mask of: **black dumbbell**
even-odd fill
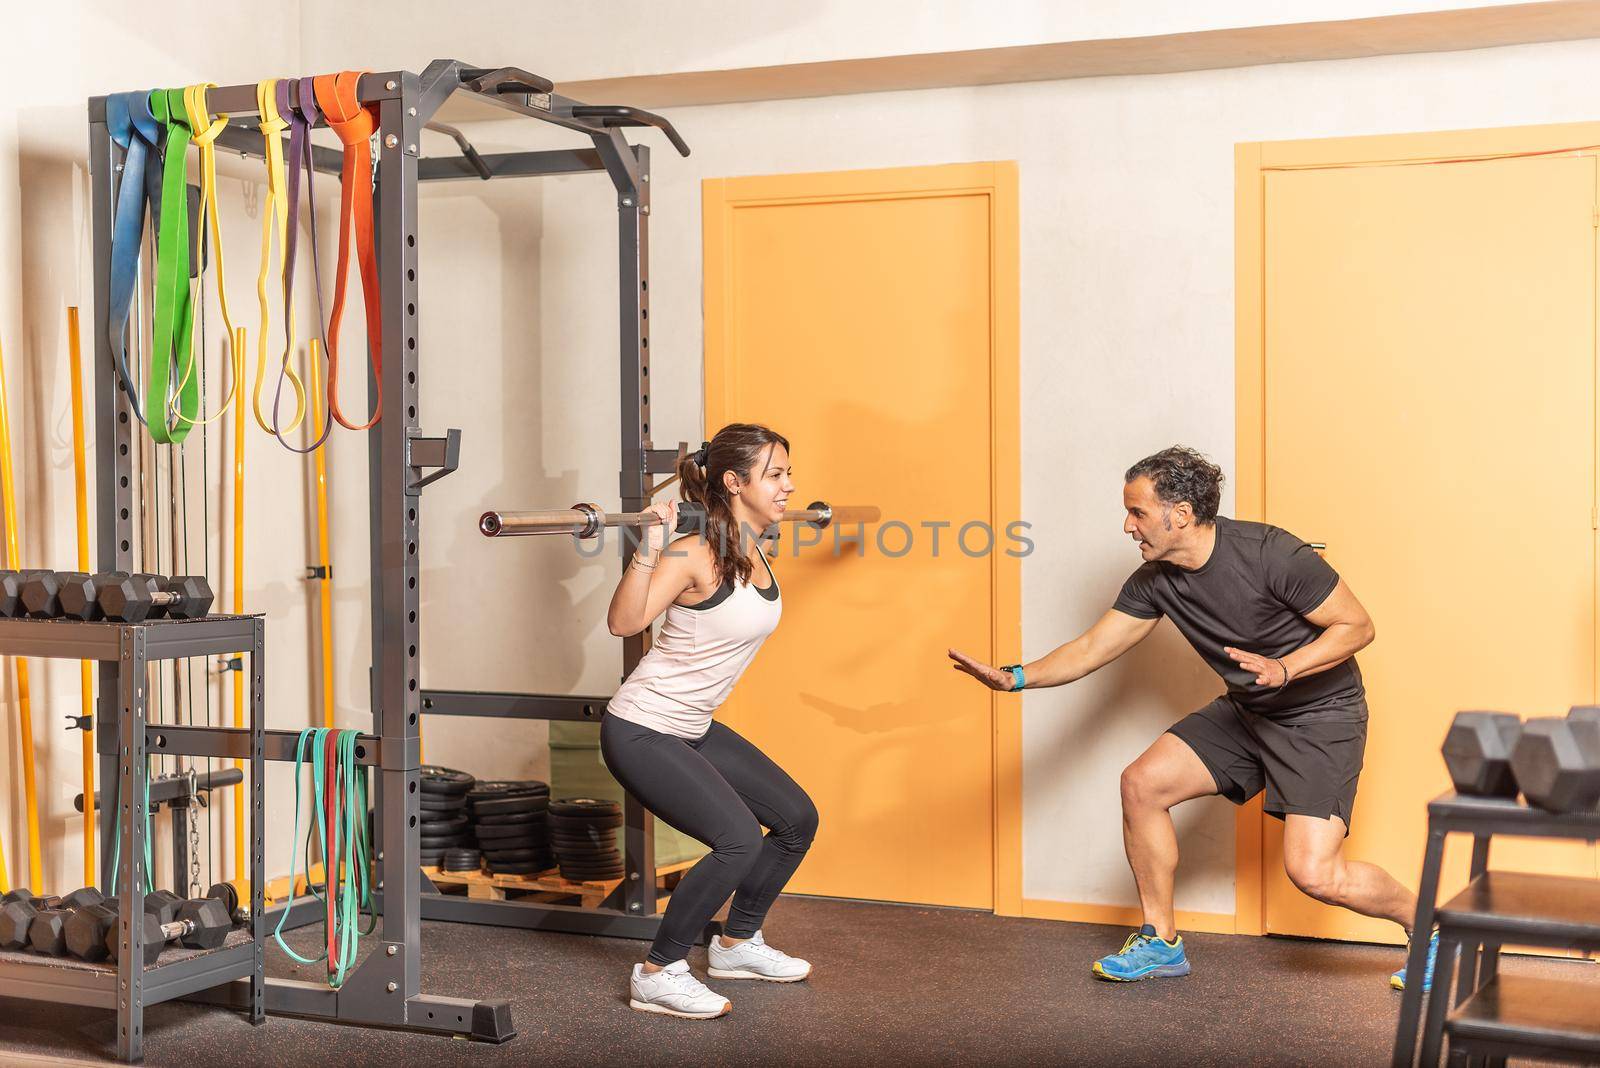
[[[64,614],[62,595],[69,583],[90,578],[87,574],[80,572],[66,572],[40,571],[34,573],[23,582],[21,594],[22,609],[28,617],[39,619],[58,618]]]
[[[0,950],[20,950],[28,945],[28,932],[32,922],[38,915],[42,907],[26,889],[9,892],[0,904]]]
[[[224,902],[217,898],[207,897],[185,901],[173,922],[162,924],[150,913],[144,913],[137,922],[143,922],[144,966],[153,965],[168,942],[175,941],[188,948],[209,950],[221,947],[234,925]],[[104,940],[107,955],[113,960],[117,959],[121,941],[120,929],[114,925],[108,931]]]
[[[207,614],[215,596],[204,576],[180,576],[165,580],[153,575],[136,574],[122,577],[107,576],[107,581],[99,589],[98,604],[106,619],[119,622],[136,622],[168,616],[183,619],[198,618]]]
[[[0,897],[0,950],[20,950],[28,947],[30,933],[34,920],[44,913],[61,908],[63,900],[57,897],[37,897],[25,888],[19,888]],[[73,897],[74,901],[92,902],[93,898],[81,897],[86,891],[77,891]]]
[[[99,892],[93,888],[86,887],[73,892],[60,900],[56,907],[39,910],[28,927],[28,946],[34,952],[52,956],[63,956],[67,952],[66,925],[76,911],[98,905],[104,900]]]
[[[163,889],[157,889],[146,894],[143,903],[143,911],[155,917],[157,922],[164,925],[173,922],[184,901],[173,892]]]
[[[69,573],[63,577],[59,598],[61,615],[66,618],[87,621],[99,620],[105,617],[98,602],[101,590],[108,584],[120,579],[130,577],[127,572],[109,572],[95,574]]]
[[[105,959],[109,955],[105,944],[107,932],[115,927],[120,910],[119,898],[113,897],[98,904],[74,910],[66,922],[64,934],[67,952],[73,956],[91,962]]]
[[[1600,802],[1600,706],[1574,706],[1565,718],[1535,718],[1527,721],[1512,753],[1512,766],[1517,784],[1530,803],[1556,812],[1576,812],[1594,809]]]
[[[1465,795],[1516,798],[1518,789],[1511,767],[1511,753],[1522,730],[1521,719],[1514,714],[1488,711],[1461,711],[1455,716],[1442,747],[1442,754],[1456,792]]]
[[[52,956],[62,956],[66,954],[65,933],[65,924],[72,914],[71,910],[59,908],[50,908],[38,911],[30,923],[28,930],[28,948],[34,952]]]
[[[107,947],[107,934],[114,926],[120,910],[120,900],[114,897],[85,907],[73,909],[65,924],[63,933],[66,943],[66,951],[72,955],[88,961],[104,960],[109,954]],[[160,926],[175,923],[185,901],[170,891],[161,888],[145,895],[141,911]]]
[[[74,911],[66,926],[67,951],[73,955],[88,961],[104,960],[116,951],[110,946],[118,940],[115,930],[119,909],[119,899],[113,898],[94,906]],[[232,925],[240,922],[235,912],[238,902],[237,892],[231,884],[218,883],[208,891],[206,897],[186,902],[175,894],[163,889],[150,892],[144,899],[142,924],[154,919],[155,928],[146,927],[147,932],[178,923],[185,905],[211,899],[219,900],[227,911]],[[150,942],[154,941],[154,953],[158,955],[165,939],[147,939],[146,955],[152,955]],[[207,927],[206,939],[212,938]]]
[[[9,618],[19,618],[27,614],[23,599],[23,593],[29,580],[39,576],[53,574],[48,570],[26,569],[24,570],[0,570],[0,617]]]

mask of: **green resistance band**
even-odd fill
[[[166,129],[155,277],[155,303],[150,370],[145,392],[145,417],[152,439],[159,444],[183,441],[194,423],[199,407],[198,376],[192,373],[193,349],[193,314],[186,162],[192,131],[188,125],[183,89],[153,90],[149,98],[151,113]],[[173,360],[177,361],[177,398],[171,397]]]
[[[311,782],[313,799],[324,797],[329,774],[334,775],[334,789],[342,791],[341,817],[337,826],[329,828],[322,805],[314,802],[315,826],[308,820],[308,833],[304,849],[305,868],[309,883],[312,835],[320,839],[323,857],[340,856],[347,876],[341,879],[337,870],[325,869],[329,892],[336,895],[334,939],[339,947],[339,964],[328,968],[328,984],[336,990],[343,985],[355,961],[358,939],[374,931],[377,919],[372,909],[367,835],[368,771],[356,763],[357,730],[337,731],[337,755],[335,768],[327,768],[325,742],[330,728],[309,728],[299,733],[296,748],[295,775],[295,811],[291,841],[290,886],[295,884],[301,850],[299,834],[302,776],[307,746],[311,748]],[[327,951],[309,959],[298,954],[285,943],[281,935],[290,910],[283,911],[273,937],[288,956],[306,965],[327,960]],[[326,902],[313,884],[310,891],[316,900]],[[330,831],[340,848],[329,851]],[[360,919],[364,912],[367,920],[364,929]]]
[[[144,840],[146,893],[154,891],[152,841],[153,833],[150,804],[150,791],[148,765],[145,780],[145,835]],[[116,896],[120,873],[120,850],[122,818],[120,803],[120,774],[113,804],[117,817],[114,833],[110,888],[112,896]]]

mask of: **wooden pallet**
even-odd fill
[[[486,871],[472,872],[446,872],[425,865],[421,870],[441,891],[461,887],[469,898],[483,900],[535,899],[551,903],[577,897],[583,907],[597,907],[622,883],[621,879],[594,881],[574,881],[561,877],[557,868],[534,874],[492,874]],[[673,888],[682,874],[696,863],[697,858],[657,868],[657,911],[663,910]]]

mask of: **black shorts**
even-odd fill
[[[1280,819],[1291,813],[1325,819],[1337,815],[1350,828],[1367,733],[1367,712],[1364,702],[1320,708],[1269,718],[1241,709],[1230,696],[1224,695],[1176,724],[1168,730],[1189,746],[1211,772],[1219,794],[1240,805],[1265,789],[1264,810]]]

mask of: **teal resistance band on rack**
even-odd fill
[[[299,831],[302,775],[308,744],[311,751],[311,775],[316,819],[314,827],[309,820],[306,850],[308,885],[313,896],[329,906],[324,953],[312,958],[301,957],[284,942],[281,934],[290,910],[285,909],[273,934],[281,949],[297,962],[309,964],[327,960],[328,985],[338,990],[355,962],[358,938],[374,931],[376,922],[371,903],[367,833],[368,772],[356,762],[357,731],[312,728],[301,731],[297,739],[295,769],[295,812],[291,842],[290,886],[295,886],[300,848]],[[326,899],[309,882],[310,838],[319,834],[325,861]],[[328,736],[333,734],[336,757],[330,768],[328,758]],[[334,801],[338,819],[329,820],[324,801]],[[360,926],[362,912],[368,918],[364,929]]]
[[[148,766],[145,781],[145,835],[144,839],[145,855],[145,880],[147,893],[154,891],[152,845],[153,831],[151,814]],[[110,889],[112,897],[117,894],[120,872],[120,849],[122,818],[120,802],[120,774],[113,804],[117,817],[113,833],[113,855],[111,863]]]

